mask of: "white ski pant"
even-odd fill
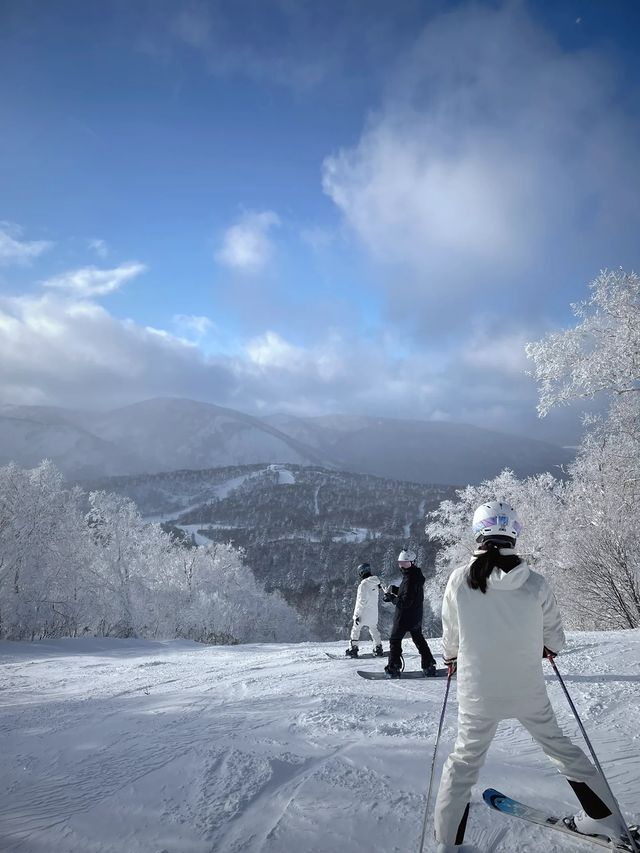
[[[445,762],[435,807],[435,834],[438,842],[453,845],[466,807],[498,725],[503,717],[479,716],[459,710],[458,719],[458,733],[454,749]],[[539,708],[516,717],[538,743],[546,754],[564,776],[573,781],[586,783],[612,811],[614,807],[611,798],[596,769],[581,749],[562,733],[549,702]]]
[[[381,636],[376,624],[371,625],[363,624],[361,620],[358,625],[354,620],[351,632],[350,639],[355,642],[359,640],[362,628],[364,627],[368,628],[370,634],[374,644],[376,646],[381,644]]]

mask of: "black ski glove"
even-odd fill
[[[394,585],[391,585],[384,590],[383,601],[388,602],[395,604],[397,599],[397,595],[400,588]]]

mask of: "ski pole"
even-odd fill
[[[442,730],[449,691],[453,670],[450,668],[449,670],[444,698],[438,729],[431,767],[426,801],[421,835],[418,853],[422,853],[424,844],[428,815],[429,806],[431,795],[435,766],[437,752]]]
[[[597,756],[578,713],[578,712],[555,662],[553,655],[547,654],[547,658],[551,664],[563,690],[572,711],[576,719],[584,739],[588,747],[596,767],[611,798],[615,813],[629,839],[633,853],[640,853],[633,836],[622,813]]]

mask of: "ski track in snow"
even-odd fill
[[[208,647],[182,641],[157,642],[81,639],[32,643],[0,642],[0,850],[15,853],[287,853],[334,853],[347,847],[351,853],[417,853],[427,781],[446,681],[368,682],[356,677],[357,661],[329,661],[324,651],[341,652],[337,644],[266,645]],[[640,631],[571,634],[568,649],[557,662],[610,781],[630,821],[640,819]],[[576,809],[571,791],[526,732],[514,721],[502,722],[473,796],[467,835],[485,853],[558,853],[593,849],[589,845],[490,812],[480,799],[482,789],[492,785],[521,800],[567,814]],[[551,670],[546,682],[563,728],[580,743],[579,729]],[[456,736],[455,689],[453,685],[436,767],[437,777]],[[424,853],[436,848],[429,828]],[[407,642],[408,665],[416,653]],[[366,661],[366,668],[378,669],[379,661]],[[431,645],[438,655],[439,639]]]
[[[169,512],[154,513],[143,515],[146,522],[158,524],[173,521],[180,517],[214,501],[223,499],[240,487],[248,480],[261,476],[266,469],[255,470],[224,481],[203,491],[195,502],[188,503]],[[178,525],[180,527],[202,527],[207,525]],[[205,543],[209,541],[205,539]]]

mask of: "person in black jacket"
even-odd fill
[[[425,578],[420,568],[415,565],[416,554],[409,550],[402,550],[398,557],[398,565],[402,574],[402,580],[399,588],[389,587],[385,592],[385,600],[394,602],[396,609],[390,639],[390,649],[388,663],[384,670],[389,678],[400,677],[401,668],[402,640],[408,631],[421,656],[421,665],[425,675],[430,677],[436,675],[436,663],[422,631],[424,588]]]

